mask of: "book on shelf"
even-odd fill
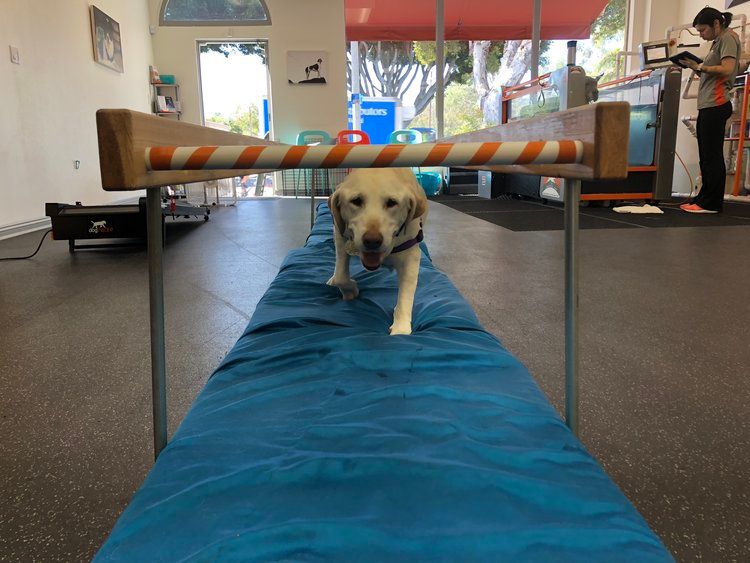
[[[166,97],[162,95],[157,95],[156,98],[156,109],[158,113],[161,113],[169,111],[169,110],[167,106]]]

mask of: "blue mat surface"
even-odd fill
[[[360,287],[360,298],[344,303],[337,289],[325,285],[335,265],[331,216],[323,205],[306,246],[291,252],[258,307],[244,334],[217,369],[97,555],[96,561],[635,561],[642,562],[673,561],[670,555],[626,498],[568,430],[524,368],[480,323],[452,283],[423,256],[414,308],[413,336],[388,336],[397,290],[395,271],[367,272],[353,259],[352,272]]]

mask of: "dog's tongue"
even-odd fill
[[[369,270],[375,270],[379,268],[381,264],[382,253],[376,252],[362,252],[360,255],[361,261],[364,267]]]

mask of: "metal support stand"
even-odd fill
[[[150,314],[151,344],[152,390],[154,445],[154,455],[156,459],[167,443],[166,380],[163,274],[163,234],[162,227],[163,221],[160,192],[160,188],[148,188],[147,193],[147,225],[148,247]]]
[[[566,423],[576,437],[579,433],[578,384],[579,360],[578,307],[578,283],[579,279],[578,254],[579,226],[579,209],[581,185],[580,180],[563,180],[564,198],[565,232],[565,374],[566,378],[565,393],[565,399]]]
[[[317,169],[312,169],[311,188],[310,187],[311,195],[310,222],[311,228],[314,226],[315,216],[315,190],[316,184],[315,180]]]

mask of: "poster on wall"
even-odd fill
[[[744,3],[748,1],[749,0],[725,0],[725,9],[728,9],[739,5]]]
[[[327,52],[321,51],[287,51],[287,71],[289,84],[326,84]]]
[[[91,16],[92,34],[94,50],[94,58],[96,62],[122,73],[124,72],[120,28],[119,24],[114,20],[96,7],[91,5]]]

